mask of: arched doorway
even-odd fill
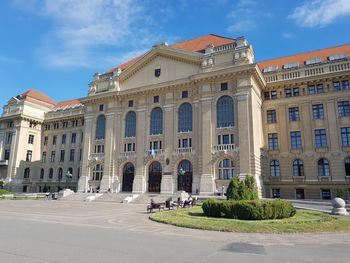
[[[123,169],[122,192],[131,192],[133,187],[134,173],[134,165],[131,163],[126,163]]]
[[[156,161],[155,161],[150,164],[149,169],[148,188],[148,192],[160,192],[161,181],[162,177],[162,167],[160,163]]]
[[[178,191],[185,191],[189,193],[192,193],[192,184],[193,178],[192,165],[190,161],[186,160],[183,160],[179,163],[178,168]]]

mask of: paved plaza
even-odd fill
[[[82,262],[234,262],[350,262],[350,233],[298,234],[259,234],[229,233],[197,230],[180,228],[150,221],[145,211],[145,204],[98,203],[55,201],[4,201],[0,202],[0,263]]]

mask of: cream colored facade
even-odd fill
[[[338,101],[350,100],[350,89],[333,91],[334,82],[350,80],[349,58],[330,62],[287,69],[281,69],[266,73],[255,63],[253,47],[243,38],[237,38],[232,43],[215,46],[209,45],[201,52],[191,51],[164,43],[155,46],[136,61],[124,69],[119,68],[103,74],[96,74],[89,86],[88,96],[80,99],[80,104],[59,108],[52,106],[36,109],[40,117],[34,118],[23,111],[16,115],[6,111],[13,102],[9,102],[1,119],[0,154],[2,160],[1,176],[5,186],[16,191],[43,191],[45,186],[52,191],[58,188],[70,187],[82,192],[96,189],[113,192],[128,191],[133,193],[158,192],[169,195],[184,189],[195,194],[212,195],[228,185],[231,175],[243,177],[249,174],[255,176],[260,195],[270,197],[320,199],[329,193],[334,196],[338,188],[344,189],[345,197],[349,198],[349,178],[346,174],[344,165],[350,146],[342,146],[341,128],[350,127],[350,116],[338,117]],[[32,162],[23,162],[28,147],[26,143],[28,132],[35,133],[36,143]],[[222,118],[218,111],[225,111],[225,106],[219,110],[223,98],[233,102],[233,111],[227,110],[233,122],[222,125]],[[183,114],[180,108],[186,103],[191,112],[191,129],[181,130],[179,126]],[[11,154],[8,161],[3,158],[6,145],[6,135],[10,129],[16,129],[17,133],[11,145]],[[320,147],[315,146],[315,129],[326,129],[327,145]],[[318,175],[318,162],[322,157],[329,161],[330,173],[325,176]],[[301,145],[296,149],[291,149],[290,132],[300,131]],[[126,125],[129,114],[135,117],[136,133],[129,137]],[[324,118],[312,119],[314,104],[323,104]],[[309,86],[323,83],[324,93],[307,95]],[[296,158],[302,160],[302,174],[293,177],[293,162]],[[300,119],[289,121],[290,107],[298,107]],[[299,87],[299,96],[286,97],[286,89]],[[269,134],[277,134],[277,146],[269,149]],[[26,129],[24,123],[35,120],[38,124],[34,130]],[[160,108],[162,119],[152,123],[153,113]],[[276,118],[272,123],[267,118],[267,110],[274,110]],[[24,179],[24,169],[28,166],[32,169],[28,179]],[[75,149],[75,161],[69,161],[69,153]],[[65,150],[65,161],[59,162],[61,150]],[[9,120],[15,120],[15,127],[7,128]],[[62,167],[64,177],[58,180],[58,171]],[[71,135],[76,133],[76,142],[71,145]],[[72,179],[65,175],[70,168],[73,175]],[[270,166],[272,161],[278,161],[278,168]],[[66,143],[62,144],[62,134],[66,134]],[[55,160],[51,163],[51,154],[55,150]],[[152,134],[154,127],[161,129],[158,133]],[[53,168],[53,178],[49,178],[49,170]],[[40,170],[44,168],[44,178],[40,177]],[[22,144],[16,144],[16,140],[22,140]],[[42,156],[45,151],[46,155],[45,163]],[[53,136],[57,138],[53,146]]]

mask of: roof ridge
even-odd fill
[[[321,51],[333,49],[340,47],[341,47],[345,46],[350,45],[350,43],[346,43],[348,44],[343,44],[335,46],[323,48],[316,49],[314,50],[306,51],[289,55],[284,56],[276,57],[273,58],[260,61],[256,62],[259,64],[259,63],[263,63],[269,61],[277,60],[278,59],[291,57],[299,55],[311,53]]]
[[[200,36],[185,40],[177,42],[170,44],[170,46],[177,44],[191,41],[205,37],[209,36],[213,36],[221,38],[223,38],[231,40],[236,40],[235,38],[231,38],[222,36],[216,34],[208,33],[210,34]]]

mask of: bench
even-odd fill
[[[160,211],[161,209],[164,210],[165,204],[166,203],[152,203],[149,205],[147,205],[147,213],[152,213],[154,209],[158,209]]]

